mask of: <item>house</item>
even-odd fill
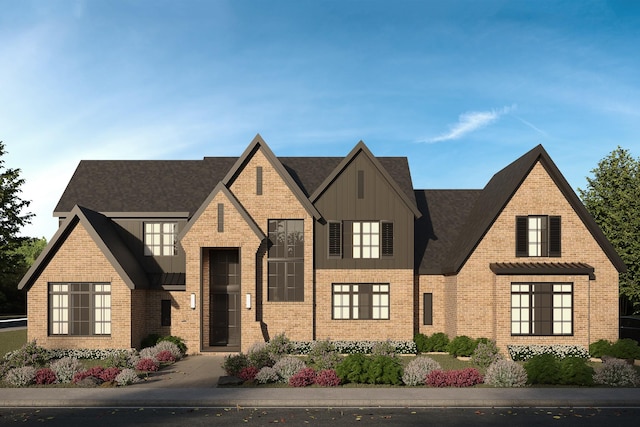
[[[28,292],[29,339],[51,348],[136,348],[148,333],[182,336],[192,352],[243,350],[284,331],[293,340],[337,339],[346,340],[411,340],[416,332],[492,338],[503,348],[508,344],[588,344],[601,338],[615,340],[618,334],[618,275],[626,267],[541,145],[536,147],[497,173],[482,190],[416,190],[413,186],[406,157],[375,157],[361,141],[344,157],[277,157],[258,134],[239,158],[217,157],[194,161],[81,161],[54,211],[61,226],[19,285]]]

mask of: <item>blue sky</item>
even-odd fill
[[[543,144],[572,186],[582,188],[596,163],[619,145],[640,156],[640,1],[416,1],[272,0],[266,1],[56,0],[0,0],[0,137],[9,152],[5,166],[21,168],[25,183],[23,197],[32,201],[33,224],[23,229],[23,235],[51,237],[58,224],[51,214],[80,159],[200,159],[205,156],[238,156],[259,132],[277,155],[344,156],[362,139],[377,156],[408,156],[415,188],[482,188],[494,173],[536,145]]]

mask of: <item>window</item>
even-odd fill
[[[511,288],[511,335],[572,335],[572,319],[573,312],[572,308],[573,296],[573,283],[512,283]]]
[[[270,246],[268,250],[268,301],[304,301],[304,220],[268,220],[268,227],[269,241]]]
[[[328,224],[328,230],[329,234],[328,238],[329,242],[328,253],[329,257],[336,257],[338,258],[342,256],[342,223],[335,221],[330,221]]]
[[[433,325],[433,293],[423,293],[423,307],[424,311],[423,318],[423,325]]]
[[[561,217],[557,216],[518,216],[516,219],[516,256],[521,257],[561,257]]]
[[[161,326],[171,326],[171,300],[161,300]]]
[[[379,222],[353,222],[353,258],[380,258],[380,226]]]
[[[389,284],[333,284],[332,306],[332,319],[361,320],[366,320],[370,319],[379,320],[389,320]]]
[[[168,223],[144,223],[144,254],[147,256],[171,256],[176,255],[176,246],[177,224],[172,222]]]
[[[103,335],[111,335],[111,285],[107,283],[49,283],[49,335],[76,335],[80,336]]]

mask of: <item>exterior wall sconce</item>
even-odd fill
[[[190,308],[194,310],[196,309],[196,295],[195,293],[191,293],[190,298]]]
[[[246,298],[245,303],[247,309],[251,309],[251,294],[246,294]]]

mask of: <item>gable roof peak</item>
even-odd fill
[[[257,151],[261,150],[263,154],[280,176],[310,215],[318,219],[322,217],[317,209],[313,205],[296,182],[260,135],[261,134],[257,134],[249,145],[228,172],[222,181],[222,184],[229,188],[233,182],[241,172],[246,165]]]

